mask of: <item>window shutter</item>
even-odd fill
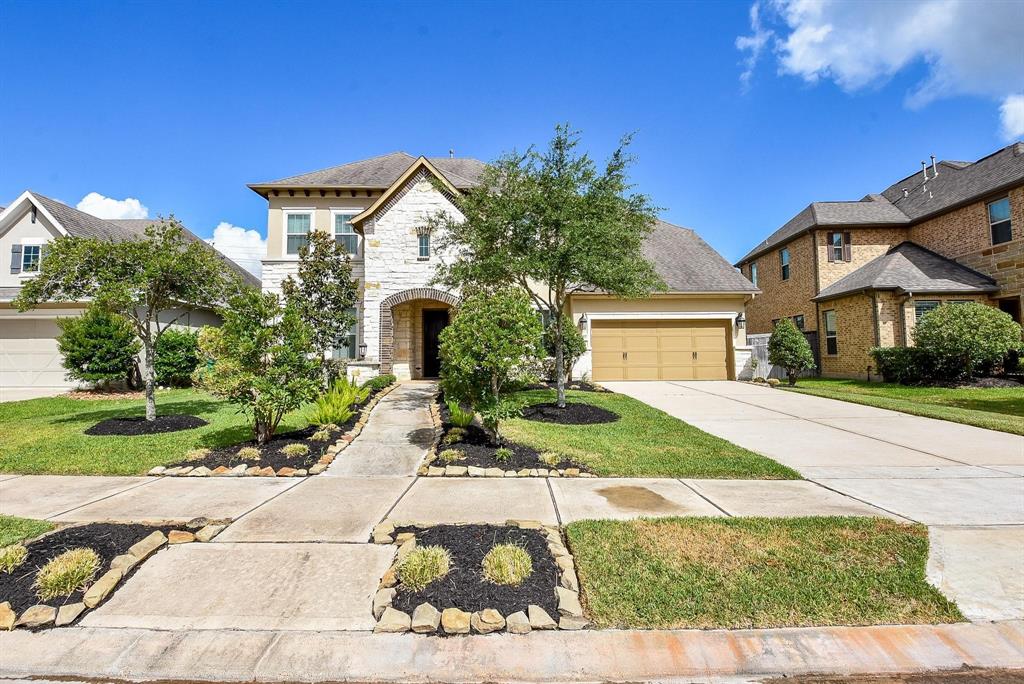
[[[18,244],[14,244],[11,248],[11,274],[17,274],[21,272],[22,252],[22,245]]]
[[[834,242],[834,233],[828,231],[827,236],[827,248],[828,262],[834,262],[834,250],[833,246]]]
[[[852,261],[851,250],[851,233],[846,231],[843,235],[843,257],[844,261],[848,262]]]

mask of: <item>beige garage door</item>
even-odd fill
[[[594,381],[636,380],[728,380],[728,322],[720,321],[649,320],[633,321],[595,320],[592,324],[591,336],[593,375]]]
[[[15,320],[0,318],[0,389],[34,389],[71,387],[73,383],[65,380],[65,370],[61,365],[61,357],[57,347],[56,337],[60,331],[53,319],[27,319]]]

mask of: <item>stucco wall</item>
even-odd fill
[[[336,196],[332,190],[321,197],[318,191],[313,190],[308,198],[302,191],[297,191],[291,196],[284,190],[278,196],[270,195],[268,199],[267,244],[267,260],[298,258],[294,255],[285,255],[284,216],[290,210],[312,212],[312,228],[333,232],[332,209],[362,211],[375,201],[381,193],[375,190],[357,190],[354,197],[350,190],[342,190]]]
[[[0,287],[20,287],[26,278],[32,275],[11,274],[12,245],[19,244],[43,244],[60,235],[59,231],[47,221],[42,212],[37,212],[36,223],[32,222],[30,209],[24,211],[11,227],[0,236]]]
[[[758,287],[763,291],[747,305],[747,328],[750,333],[771,333],[773,320],[802,314],[805,318],[805,330],[815,330],[814,304],[809,300],[816,295],[815,286],[814,244],[810,235],[802,235],[783,246],[790,250],[790,279],[782,281],[779,248],[758,257]],[[744,275],[750,279],[750,263],[745,263],[742,269]]]

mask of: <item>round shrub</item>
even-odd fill
[[[441,546],[425,546],[413,549],[399,565],[397,573],[402,583],[407,587],[415,591],[421,590],[434,581],[446,575],[449,571],[451,563],[450,553]]]
[[[518,586],[532,573],[532,560],[525,548],[516,544],[500,544],[493,547],[485,556],[482,562],[483,575],[490,581],[496,584]]]
[[[10,573],[24,562],[28,554],[27,548],[20,544],[16,544],[0,548],[0,572],[6,573]]]
[[[141,347],[129,322],[121,316],[109,313],[95,306],[89,306],[81,317],[56,319],[62,333],[57,337],[58,347],[62,356],[62,364],[70,378],[90,382],[104,383],[126,381],[136,365],[136,359]]]
[[[791,319],[783,318],[775,326],[768,343],[769,362],[774,365],[780,366],[786,370],[789,385],[795,385],[798,377],[802,371],[815,368],[813,353],[804,334],[799,331]]]
[[[1014,321],[1009,314],[987,305],[972,302],[959,304],[945,304],[925,313],[917,323],[913,333],[915,345],[929,353],[933,358],[938,376],[944,379],[968,378],[999,365],[1011,350],[1021,348],[1021,326]]]
[[[323,428],[316,431],[310,436],[310,440],[320,442],[325,442],[330,440],[331,436],[331,432],[328,428]]]
[[[101,559],[96,552],[91,549],[82,547],[69,550],[55,557],[45,564],[38,573],[34,584],[38,596],[44,601],[59,597],[70,595],[87,584],[99,569]]]
[[[282,453],[289,457],[298,457],[307,455],[309,452],[309,447],[304,444],[294,443],[286,446],[281,449],[281,453]]]
[[[191,386],[192,382],[191,376],[201,362],[198,346],[198,333],[175,329],[171,328],[165,331],[157,341],[154,362],[157,383],[166,386],[186,387]]]

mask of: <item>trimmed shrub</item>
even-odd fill
[[[781,384],[781,381],[777,378],[770,378],[766,380],[766,382],[770,387],[776,387]]]
[[[325,427],[322,429],[318,430],[311,435],[310,439],[313,441],[322,442],[329,441],[331,438],[331,430]]]
[[[365,382],[362,386],[364,388],[369,388],[372,390],[381,390],[395,383],[397,380],[396,376],[392,374],[384,374],[376,376]]]
[[[871,349],[870,353],[875,362],[876,369],[886,382],[905,384],[918,384],[932,378],[935,373],[935,363],[929,351],[918,347],[881,347]]]
[[[934,360],[937,379],[951,380],[961,378],[969,378],[979,374],[990,372],[1001,364],[1010,351],[1021,347],[1021,326],[1014,321],[1010,315],[994,307],[974,302],[956,304],[944,304],[924,314],[916,324],[913,335],[916,346],[927,351]]]
[[[438,459],[445,463],[450,464],[462,460],[464,457],[463,453],[454,449],[447,449],[442,451],[438,455]]]
[[[20,544],[14,544],[0,549],[0,572],[6,573],[10,573],[24,562],[28,554],[26,547]]]
[[[780,366],[786,370],[789,386],[795,385],[799,375],[802,371],[815,368],[813,353],[805,336],[797,328],[791,319],[783,318],[776,325],[768,342],[769,362],[774,365]]]
[[[447,399],[446,403],[450,416],[449,420],[454,426],[464,429],[471,425],[475,416],[475,412],[471,409],[463,409],[459,402],[452,399]]]
[[[399,565],[397,573],[403,585],[415,591],[422,589],[434,581],[446,575],[449,571],[451,563],[450,553],[441,546],[425,546],[413,549]]]
[[[532,560],[528,552],[523,547],[516,544],[501,544],[493,547],[485,556],[482,562],[483,575],[490,581],[496,584],[518,586],[532,573]]]
[[[309,447],[304,444],[294,443],[285,446],[281,450],[282,453],[288,457],[298,457],[307,455],[309,452]]]
[[[154,360],[157,384],[181,387],[187,387],[192,385],[191,376],[201,362],[198,344],[198,333],[185,330],[169,329],[160,336],[157,342]]]
[[[85,586],[93,577],[100,567],[100,558],[96,552],[91,549],[82,547],[69,550],[53,558],[43,566],[38,573],[34,585],[38,596],[44,601],[68,595]]]
[[[89,306],[81,316],[70,318],[58,318],[56,322],[62,332],[57,336],[58,347],[62,357],[62,364],[69,378],[102,384],[127,380],[129,375],[136,368],[136,362],[141,346],[129,322],[123,317],[109,313],[95,306]]]

